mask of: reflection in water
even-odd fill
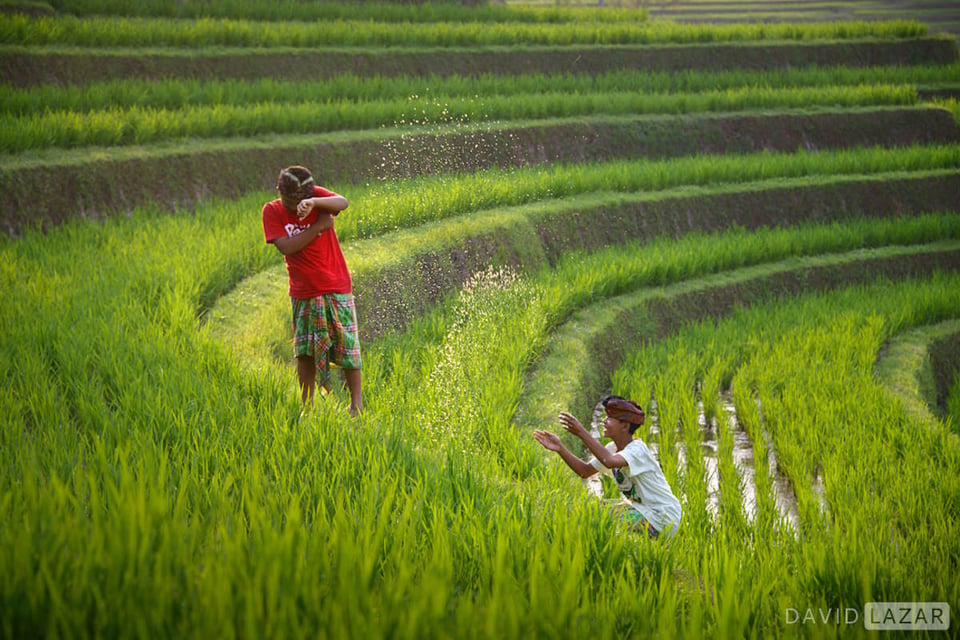
[[[752,441],[737,419],[735,407],[730,392],[720,392],[720,401],[728,423],[734,430],[734,446],[733,459],[742,480],[744,512],[749,522],[755,520],[757,505],[757,497],[755,479],[755,461]],[[767,453],[767,466],[768,476],[772,481],[772,489],[775,505],[782,520],[787,523],[795,533],[799,531],[799,517],[794,489],[789,479],[779,468],[772,439],[764,429],[763,435]]]
[[[753,448],[750,438],[737,419],[736,410],[729,392],[721,392],[720,397],[720,404],[728,428],[732,430],[733,439],[732,459],[740,478],[740,489],[744,512],[749,522],[754,521],[757,505],[757,495],[756,491]]]
[[[698,401],[698,420],[702,454],[705,471],[705,481],[707,485],[707,511],[715,521],[719,515],[719,497],[720,493],[719,480],[718,450],[717,427],[715,421],[707,422],[702,401]]]

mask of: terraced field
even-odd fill
[[[960,6],[948,0],[836,0],[641,0],[635,4],[647,8],[651,17],[679,22],[741,23],[746,22],[795,22],[806,23],[860,20],[915,20],[929,26],[933,32],[960,35]],[[582,1],[582,5],[611,4],[618,3]],[[524,5],[531,4],[523,0]],[[548,1],[544,5],[554,4]]]
[[[271,17],[255,2],[121,2],[103,0],[0,15],[0,242],[2,421],[0,505],[0,632],[3,636],[352,637],[737,637],[866,635],[867,602],[937,602],[960,611],[960,415],[956,370],[960,316],[960,129],[955,92],[960,83],[957,42],[914,22],[685,25],[648,20],[644,10],[621,8],[275,3]],[[279,253],[264,244],[259,215],[280,167],[301,162],[351,203],[336,224],[353,277],[363,343],[365,412],[351,420],[342,389],[302,416],[290,347],[286,275]],[[600,396],[611,391],[641,401],[651,420],[641,431],[683,504],[684,523],[670,542],[652,542],[627,531],[595,498],[616,494],[612,484],[583,483],[530,437],[567,409],[589,422]]]

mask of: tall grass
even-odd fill
[[[947,398],[947,415],[954,431],[960,434],[960,376],[956,376],[950,388]]]
[[[721,25],[689,25],[665,22],[577,22],[531,24],[520,22],[489,23],[470,21],[390,23],[367,20],[335,19],[312,22],[261,22],[220,18],[203,18],[192,20],[111,17],[75,18],[67,16],[31,18],[14,15],[0,20],[0,44],[31,46],[70,46],[92,48],[117,48],[177,47],[190,48],[230,47],[310,48],[321,47],[382,47],[386,46],[429,47],[616,45],[723,43],[754,41],[806,41],[874,38],[897,39],[918,37],[926,34],[927,26],[908,21],[831,23],[796,25],[782,23]]]

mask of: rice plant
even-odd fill
[[[595,75],[581,73],[500,75],[479,73],[475,76],[406,76],[369,78],[346,74],[326,80],[303,79],[299,80],[265,79],[247,81],[226,79],[201,80],[168,78],[149,81],[134,78],[65,86],[47,84],[26,88],[11,87],[0,96],[0,113],[22,116],[45,111],[85,112],[113,108],[141,107],[173,110],[193,106],[228,104],[237,105],[256,103],[294,104],[329,96],[323,102],[341,101],[357,104],[380,101],[431,99],[438,102],[472,97],[480,99],[552,92],[577,95],[631,92],[642,94],[704,94],[752,88],[761,90],[844,87],[895,85],[934,87],[957,84],[960,80],[960,65],[926,65],[887,67],[804,67],[774,72],[739,70],[708,72],[694,70],[662,71],[612,71]]]
[[[415,97],[389,102],[377,100],[359,104],[349,101],[285,103],[265,102],[237,106],[222,104],[174,110],[134,107],[123,109],[114,107],[85,113],[47,110],[34,116],[0,116],[0,152],[17,153],[48,146],[66,148],[93,146],[142,145],[185,138],[253,137],[274,134],[322,133],[386,127],[401,122],[423,125],[574,117],[584,115],[615,115],[676,114],[773,109],[828,107],[900,106],[917,104],[916,90],[909,86],[862,86],[820,89],[774,90],[749,89],[701,94],[641,95],[633,92],[603,93],[575,96],[562,93],[541,93],[536,95],[442,100]]]
[[[185,48],[238,47],[381,47],[386,46],[433,47],[610,45],[691,44],[713,42],[838,40],[864,38],[901,39],[926,35],[927,26],[908,21],[827,23],[803,25],[786,24],[688,25],[665,22],[572,22],[534,24],[519,22],[488,23],[471,21],[393,23],[365,20],[335,19],[316,22],[261,22],[223,18],[175,19],[123,17],[74,18],[69,16],[29,18],[13,14],[0,21],[0,44],[28,46],[64,46],[110,48],[180,47]]]

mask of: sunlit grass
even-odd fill
[[[741,88],[695,94],[642,94],[632,91],[578,95],[557,92],[530,94],[524,96],[443,98],[413,96],[392,101],[374,100],[361,103],[340,100],[319,102],[315,99],[298,103],[268,102],[234,105],[228,101],[212,106],[190,106],[175,110],[135,106],[83,112],[45,110],[32,116],[0,116],[0,149],[11,154],[46,147],[76,148],[94,146],[142,145],[185,138],[257,137],[272,134],[300,134],[371,129],[399,124],[422,125],[562,118],[590,115],[614,115],[681,114],[780,109],[799,109],[913,105],[920,102],[912,85],[782,89]]]
[[[0,22],[0,44],[33,46],[128,47],[184,47],[188,48],[231,47],[363,47],[401,46],[444,47],[547,45],[609,45],[762,41],[803,41],[869,38],[897,39],[924,36],[928,27],[917,22],[903,21],[873,22],[863,21],[800,25],[785,23],[718,25],[689,25],[667,22],[609,22],[577,21],[534,24],[516,21],[494,23],[466,21],[392,23],[367,20],[333,19],[316,22],[263,22],[223,18],[181,19],[114,17],[75,18],[68,16],[29,18],[13,14]]]

